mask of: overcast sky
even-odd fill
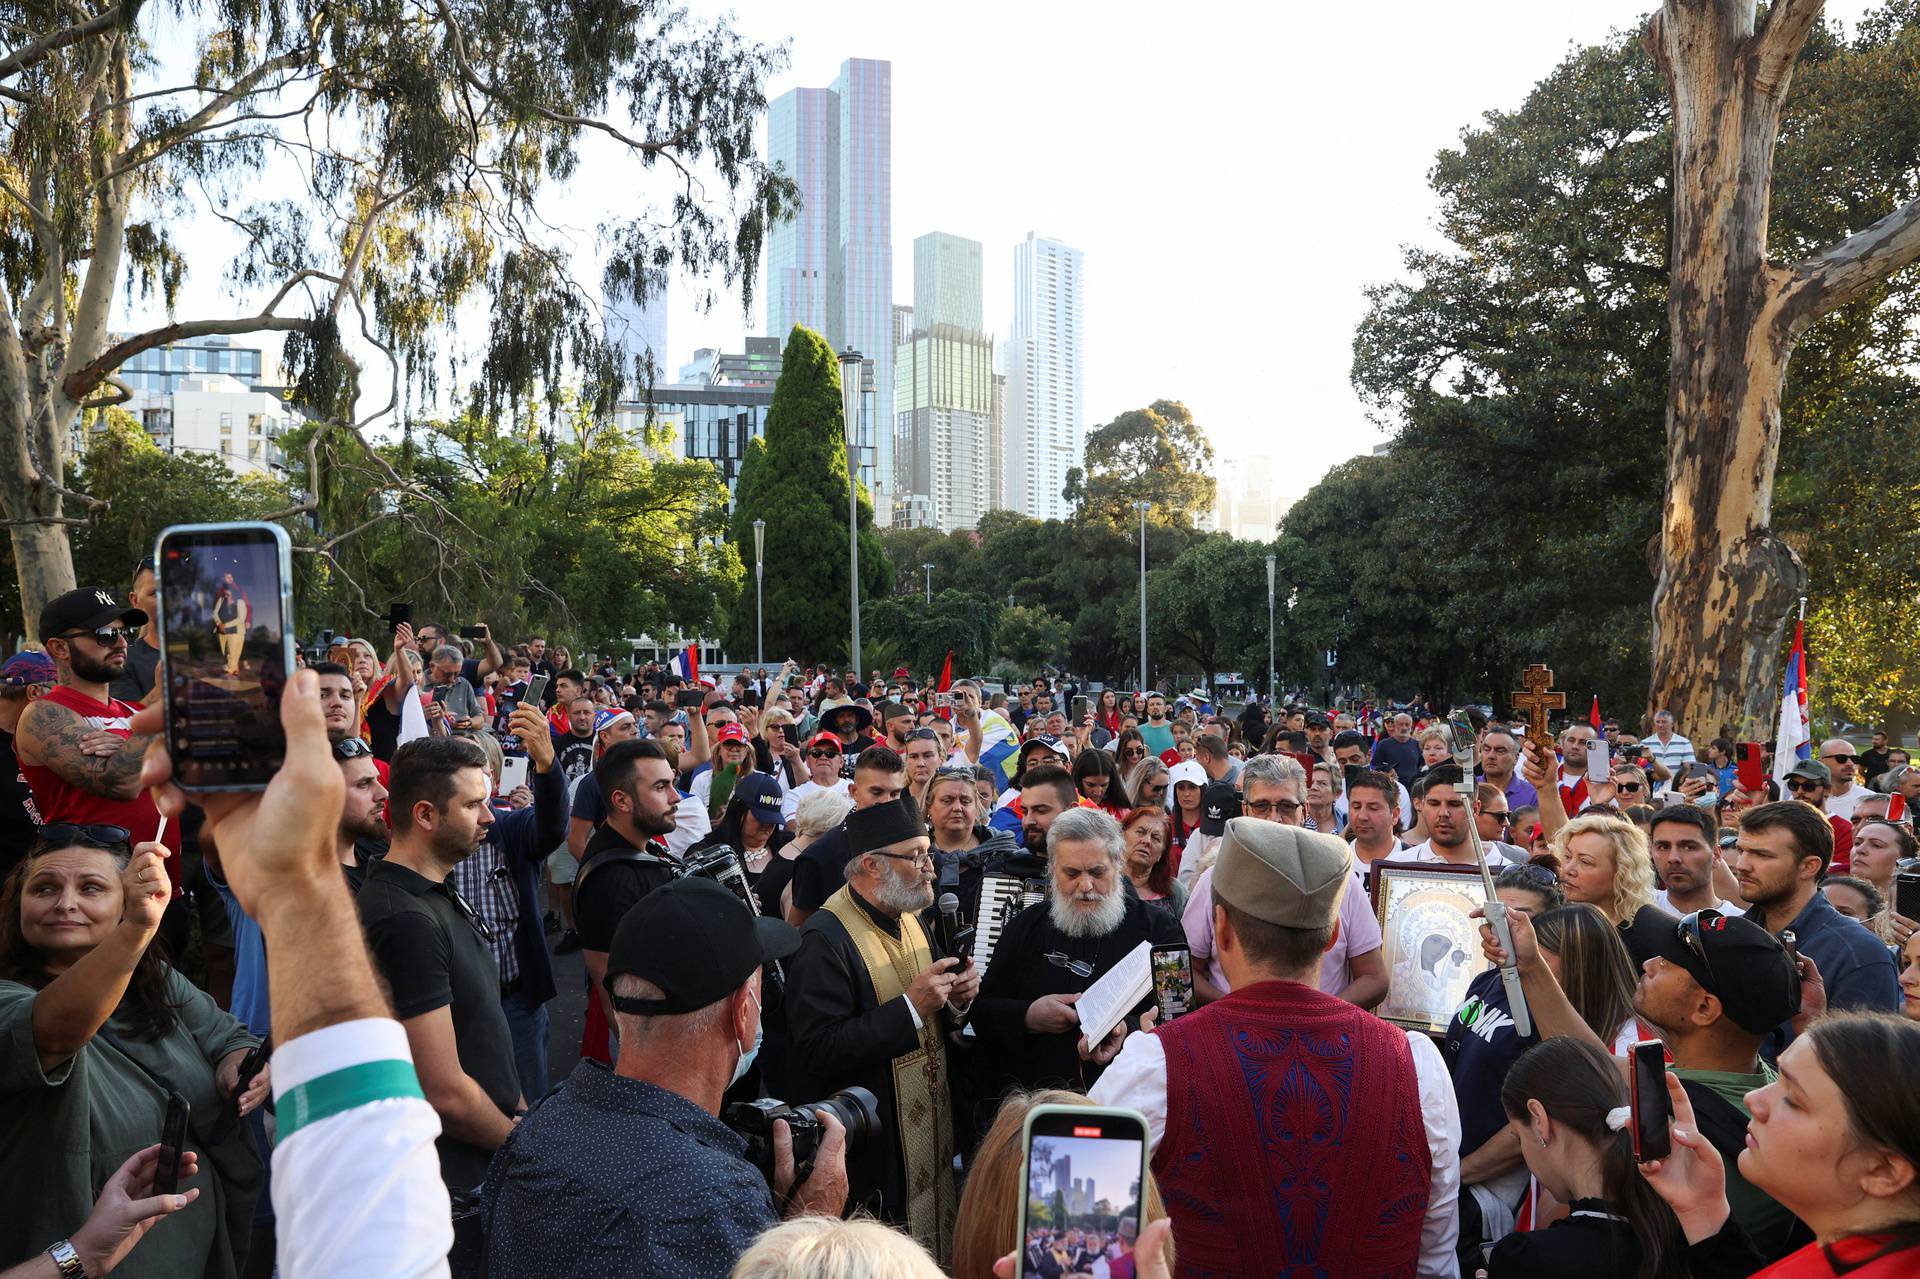
[[[987,327],[1004,337],[1011,317],[1012,245],[1034,229],[1085,251],[1087,429],[1161,396],[1185,401],[1212,438],[1223,475],[1235,459],[1268,452],[1282,458],[1280,490],[1297,497],[1330,467],[1385,438],[1367,419],[1348,381],[1353,331],[1364,310],[1364,288],[1397,276],[1402,245],[1437,242],[1426,175],[1435,154],[1487,110],[1512,108],[1573,47],[1640,24],[1648,0],[1375,0],[1370,4],[1200,5],[1172,18],[1164,3],[979,0],[964,4],[743,0],[734,10],[740,30],[759,41],[791,40],[792,68],[769,89],[828,85],[849,55],[893,62],[894,300],[912,302],[912,239],[940,229],[985,243]],[[670,297],[670,376],[698,345],[736,349],[748,326],[737,299],[701,315],[682,284]],[[596,164],[556,206],[589,247],[592,227],[616,207],[644,196]],[[219,305],[218,268],[196,262],[188,300]],[[1861,0],[1832,0],[1827,13],[1852,24],[1868,6]]]

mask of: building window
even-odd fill
[[[233,414],[229,412],[224,412],[220,414],[219,421],[221,427],[225,430],[230,430],[233,424]]]

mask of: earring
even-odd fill
[[[1543,1137],[1539,1139],[1539,1144],[1542,1148],[1546,1148],[1549,1144],[1546,1138]]]

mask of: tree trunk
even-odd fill
[[[76,584],[67,527],[47,524],[30,524],[11,527],[11,548],[15,559],[21,600],[23,631],[37,644],[45,638],[38,634],[39,612],[46,602],[74,588]],[[119,584],[106,584],[111,590]]]
[[[59,488],[33,482],[37,478],[50,479],[55,487],[64,483],[63,445],[46,425],[54,419],[44,410],[43,389],[28,387],[23,362],[17,362],[18,346],[0,338],[0,512],[10,521],[63,518]],[[8,528],[20,592],[23,632],[37,642],[38,612],[47,601],[74,588],[76,583],[67,525],[59,523],[15,523]]]
[[[1769,528],[1780,439],[1780,405],[1792,341],[1779,321],[1789,272],[1768,265],[1766,247],[1773,150],[1784,83],[1764,85],[1757,72],[1752,0],[1670,0],[1648,29],[1648,45],[1667,75],[1673,107],[1674,182],[1668,313],[1671,336],[1670,384],[1667,408],[1667,483],[1658,547],[1658,579],[1653,601],[1652,672],[1649,712],[1668,708],[1692,735],[1714,736],[1731,727],[1748,737],[1764,734],[1783,623],[1805,580],[1799,558]]]

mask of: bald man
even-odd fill
[[[1862,800],[1875,792],[1861,783],[1858,773],[1859,754],[1853,744],[1846,739],[1834,738],[1820,743],[1818,759],[1827,765],[1833,776],[1832,789],[1824,805],[1827,815],[1851,820],[1856,806]]]

